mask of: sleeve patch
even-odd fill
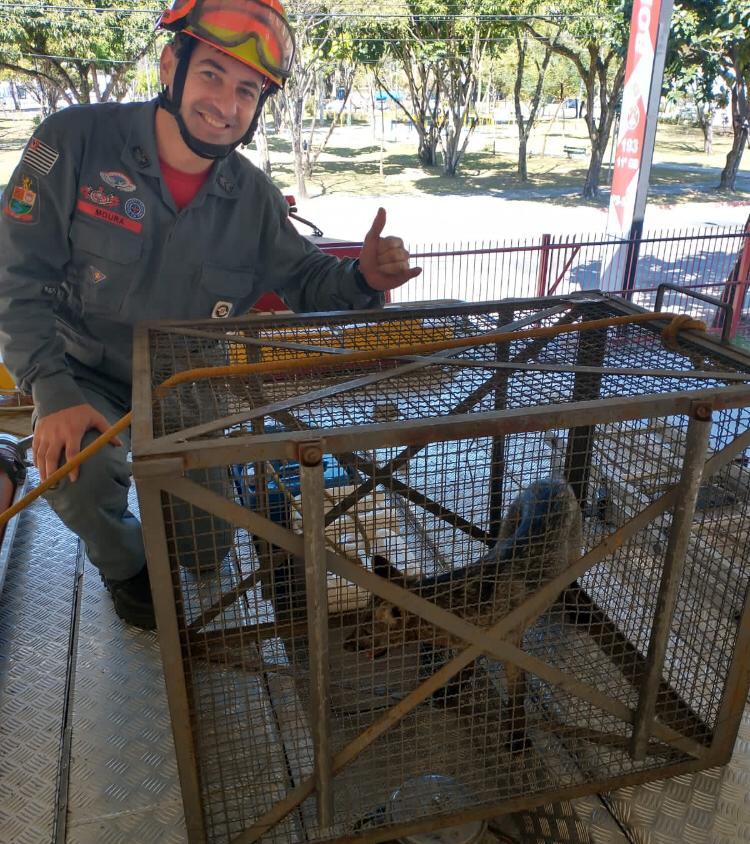
[[[26,173],[20,173],[12,184],[7,187],[4,196],[3,212],[6,216],[23,223],[36,223],[39,218],[39,206],[38,185],[36,177]]]
[[[51,171],[59,157],[58,151],[35,137],[30,140],[22,157],[22,161],[29,167],[42,175],[48,175]]]

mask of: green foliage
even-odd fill
[[[90,99],[107,99],[123,95],[128,82],[135,74],[137,60],[144,54],[155,38],[153,12],[138,12],[148,6],[135,3],[128,7],[120,0],[47,0],[36,8],[29,3],[0,10],[0,67],[12,72],[17,80],[34,80],[46,93],[51,104],[60,96],[72,102],[86,102]]]
[[[679,86],[698,77],[702,78],[706,95],[710,96],[712,83],[717,76],[721,76],[730,88],[744,79],[746,85],[750,77],[750,0],[687,0],[675,6],[672,31],[672,45],[669,64],[670,78]]]
[[[715,79],[722,78],[731,103],[734,142],[721,175],[719,189],[733,191],[738,168],[749,136],[750,110],[747,91],[750,84],[750,0],[684,0],[675,9],[675,43],[670,64],[671,78],[677,89],[695,91],[699,103],[712,105],[717,95]]]

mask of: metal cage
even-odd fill
[[[283,315],[146,326],[136,336],[134,462],[189,837],[195,842],[380,841],[721,764],[730,757],[749,685],[748,530],[750,523],[750,358],[695,331],[674,332],[670,318],[595,293],[565,297],[296,316]]]

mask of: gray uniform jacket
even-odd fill
[[[267,177],[237,152],[216,164],[194,200],[179,213],[160,174],[154,127],[156,103],[74,105],[44,120],[29,143],[3,195],[0,219],[0,346],[6,365],[23,391],[31,392],[40,417],[85,401],[72,373],[78,363],[124,385],[130,385],[133,325],[143,320],[224,317],[245,312],[264,291],[277,290],[295,312],[373,307],[382,303],[382,296],[369,288],[353,263],[325,255],[296,231],[288,219],[286,202]]]

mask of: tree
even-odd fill
[[[733,191],[737,174],[750,132],[750,105],[748,101],[748,86],[750,82],[750,0],[685,0],[675,10],[676,33],[678,40],[672,65],[683,69],[683,75],[691,72],[702,87],[702,98],[709,101],[720,79],[729,92],[732,116],[733,142],[720,177],[719,191]]]
[[[522,112],[521,99],[526,69],[526,62],[529,46],[527,33],[519,28],[515,28],[514,33],[516,42],[517,56],[516,74],[514,88],[514,103],[519,139],[518,164],[517,168],[519,179],[523,182],[528,182],[527,161],[527,145],[531,130],[535,122],[538,108],[541,98],[546,73],[552,54],[552,46],[546,46],[541,64],[535,56],[536,81],[529,102],[529,112],[525,118]]]
[[[355,61],[368,57],[370,49],[366,41],[361,45],[352,31],[356,24],[349,24],[338,13],[335,5],[323,6],[310,0],[291,0],[285,4],[295,32],[296,50],[291,74],[277,100],[291,140],[298,195],[303,198],[308,196],[306,179],[311,176],[320,151],[331,136],[329,131],[321,145],[315,145],[315,135],[318,119],[317,107],[325,91],[325,80],[334,68],[347,68],[343,71],[347,76],[346,87],[351,90]],[[310,113],[310,119],[306,126],[308,109]]]
[[[591,147],[591,154],[582,193],[587,199],[598,196],[601,169],[624,83],[627,31],[626,20],[629,21],[629,9],[624,9],[613,0],[605,0],[597,8],[596,14],[592,14],[590,5],[582,0],[562,0],[555,5],[555,13],[548,16],[543,22],[529,21],[525,23],[526,29],[542,44],[570,61],[577,70],[585,90],[585,111],[583,117],[586,123]]]
[[[44,114],[55,110],[60,99],[70,104],[121,99],[136,71],[137,62],[146,52],[155,39],[153,12],[139,13],[137,7],[123,9],[118,0],[49,0],[45,4],[37,7],[27,4],[0,10],[0,67],[30,82],[37,89]]]
[[[409,102],[400,101],[387,91],[417,130],[418,138],[418,155],[420,162],[428,166],[435,165],[437,147],[442,146],[444,174],[451,176],[456,174],[477,121],[473,113],[481,64],[490,47],[504,30],[497,23],[498,5],[490,0],[405,0],[402,17],[387,22],[382,29],[387,54],[401,66],[409,91]],[[378,83],[387,90],[380,74]]]
[[[438,60],[439,50],[429,41],[410,38],[407,32],[399,33],[394,28],[390,31],[395,36],[389,43],[388,53],[399,66],[405,76],[408,93],[408,100],[397,97],[385,79],[382,68],[374,70],[377,83],[405,115],[410,125],[414,126],[418,137],[417,156],[421,164],[428,166],[436,165],[439,140],[441,105],[440,73]]]

